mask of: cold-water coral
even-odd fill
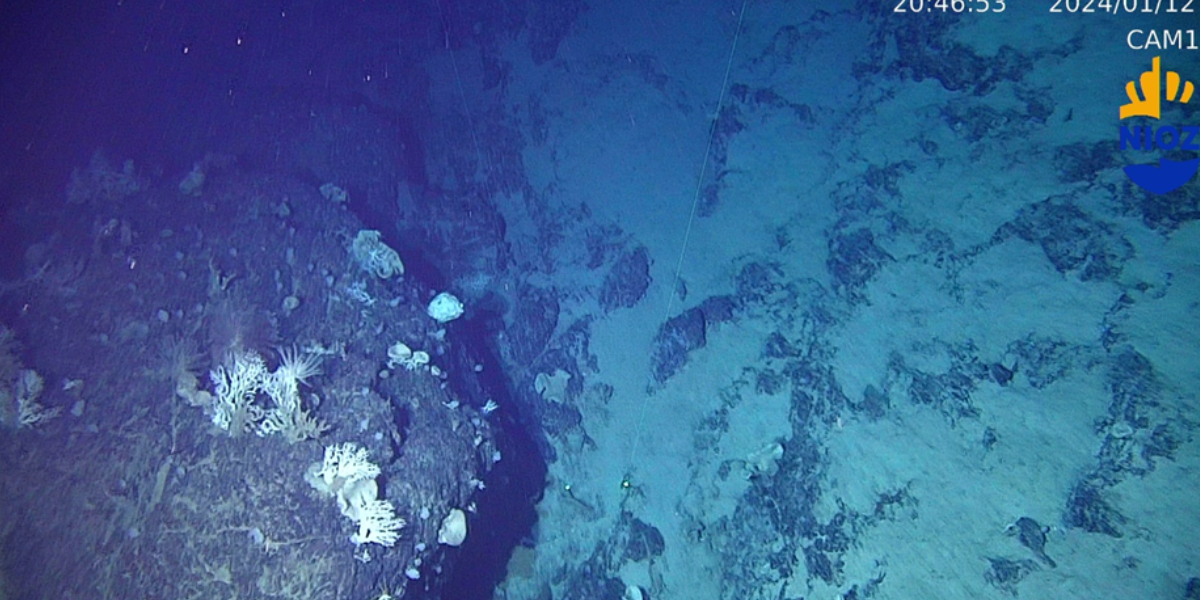
[[[388,501],[378,498],[378,487],[374,480],[381,472],[378,466],[370,462],[368,450],[353,443],[344,443],[326,447],[323,461],[310,466],[305,477],[312,487],[322,493],[336,497],[341,513],[359,525],[359,530],[349,538],[356,544],[375,543],[385,546],[392,546],[397,540],[401,529],[406,525],[406,521],[396,515],[394,506]]]
[[[50,420],[57,416],[60,412],[60,408],[56,407],[48,409],[37,401],[43,389],[43,381],[40,375],[30,369],[25,369],[20,372],[17,380],[16,397],[18,413],[17,427],[32,427]]]
[[[357,545],[369,543],[375,543],[388,547],[393,546],[398,539],[400,530],[406,525],[406,520],[396,516],[393,505],[385,500],[374,499],[363,501],[357,508],[359,530],[351,536],[351,541]]]
[[[313,353],[300,351],[294,347],[279,349],[280,363],[275,372],[276,376],[285,380],[289,380],[298,384],[302,383],[307,385],[307,378],[321,374],[320,365],[322,361],[322,357]]]
[[[292,443],[318,437],[328,429],[327,425],[304,410],[299,391],[300,384],[319,372],[319,357],[294,351],[281,351],[282,362],[275,371],[269,372],[262,357],[254,351],[232,352],[224,363],[209,373],[215,390],[210,394],[195,389],[193,383],[185,378],[177,382],[176,393],[193,405],[205,407],[215,425],[235,437],[251,429],[260,435],[279,434]],[[270,409],[254,404],[259,393],[265,393],[273,402]]]
[[[381,232],[374,230],[359,230],[351,246],[351,253],[353,257],[363,269],[383,279],[388,279],[394,275],[404,275],[404,266],[398,253],[381,240]]]
[[[238,436],[248,430],[252,425],[263,417],[262,408],[254,405],[257,393],[261,390],[268,373],[265,363],[260,355],[252,351],[238,351],[230,354],[225,363],[210,372],[210,378],[214,387],[214,397],[210,408],[212,422],[219,428],[228,432],[234,436]]]

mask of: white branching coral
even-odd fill
[[[396,515],[394,505],[390,502],[379,498],[375,479],[380,473],[379,467],[370,462],[368,450],[353,443],[345,443],[326,447],[323,462],[312,465],[306,477],[313,487],[325,494],[335,496],[342,514],[359,525],[359,530],[349,538],[357,545],[372,543],[391,546],[397,541],[406,521]]]
[[[16,384],[16,397],[18,413],[17,427],[32,427],[50,420],[57,416],[60,411],[58,407],[47,409],[37,401],[43,389],[43,378],[30,368],[19,371]]]
[[[14,333],[4,325],[0,323],[0,425],[19,428],[32,427],[45,423],[60,414],[61,409],[57,407],[47,408],[38,401],[44,387],[44,380],[35,370],[22,368],[19,358],[19,344]]]
[[[388,501],[375,499],[363,502],[358,508],[358,531],[351,535],[351,541],[357,545],[369,543],[375,543],[388,547],[393,546],[398,539],[400,531],[407,523],[404,519],[396,516],[393,505]]]
[[[278,433],[292,443],[309,439],[315,439],[328,429],[328,425],[311,416],[303,407],[299,391],[300,383],[307,383],[307,379],[320,373],[319,367],[321,357],[310,354],[285,349],[279,351],[281,359],[279,367],[264,379],[263,390],[271,399],[274,405],[263,417],[258,429],[260,434],[265,435]]]
[[[275,407],[265,412],[257,428],[259,435],[267,435],[278,434],[285,438],[290,444],[310,439],[317,439],[330,428],[328,424],[314,417],[302,408],[298,395],[294,394],[279,397],[269,394],[276,402]],[[287,401],[280,404],[280,399]]]
[[[379,467],[370,462],[368,450],[353,443],[343,443],[325,448],[324,459],[320,469],[316,474],[320,477],[331,492],[337,494],[347,483],[362,479],[373,479],[381,473]]]
[[[382,241],[380,232],[376,230],[360,230],[353,241],[351,247],[351,254],[363,269],[382,279],[389,279],[393,275],[404,275],[404,266],[398,253]]]
[[[280,434],[290,443],[294,443],[311,439],[317,439],[329,429],[329,425],[323,421],[300,409],[286,410],[277,408],[267,412],[260,424],[258,430],[261,435]]]
[[[231,354],[224,363],[210,372],[210,378],[214,387],[214,398],[210,406],[212,422],[219,428],[235,436],[241,435],[263,417],[262,408],[254,405],[257,394],[262,388],[268,374],[266,366],[261,356],[252,351],[239,351]]]
[[[177,394],[208,411],[214,424],[234,437],[251,430],[260,435],[280,434],[291,443],[319,437],[329,427],[305,411],[299,391],[299,385],[318,373],[319,358],[293,351],[281,351],[281,363],[274,372],[269,372],[262,357],[253,351],[241,351],[230,355],[223,364],[209,373],[215,391],[211,395],[192,389],[176,390]],[[261,392],[273,401],[269,409],[254,403]]]

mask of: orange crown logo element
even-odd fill
[[[1141,116],[1159,119],[1161,114],[1161,104],[1163,97],[1160,57],[1155,57],[1152,62],[1152,69],[1141,74],[1139,81],[1144,96],[1139,96],[1136,82],[1130,80],[1125,87],[1130,102],[1120,106],[1120,119]],[[1169,71],[1166,75],[1166,100],[1188,103],[1194,91],[1194,87],[1191,81],[1182,81],[1182,93],[1180,94],[1181,77],[1177,72]]]

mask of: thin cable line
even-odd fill
[[[666,323],[673,307],[675,296],[697,212],[698,204],[717,131],[720,115],[728,89],[732,66],[741,32],[748,0],[743,0],[739,13],[738,20],[730,50],[716,109],[716,117],[710,127],[709,135],[685,231],[671,285],[667,291],[668,297],[661,323]],[[633,466],[645,428],[645,415],[650,400],[644,395],[639,411],[636,430],[627,464]]]
[[[478,167],[483,173],[485,190],[488,185],[489,164],[485,164],[474,124],[472,114],[465,95],[465,90],[461,78],[454,51],[450,46],[449,39],[450,31],[440,0],[436,2],[442,23],[446,48],[450,56],[460,98],[464,108],[477,158]]]

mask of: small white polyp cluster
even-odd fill
[[[398,539],[400,531],[406,524],[405,520],[395,515],[395,507],[388,501],[378,498],[378,487],[375,479],[380,473],[379,467],[369,461],[369,451],[353,443],[345,443],[326,447],[323,461],[312,465],[305,477],[313,487],[324,494],[335,496],[342,514],[358,524],[358,531],[349,538],[355,544],[375,543],[388,547],[393,546]]]

